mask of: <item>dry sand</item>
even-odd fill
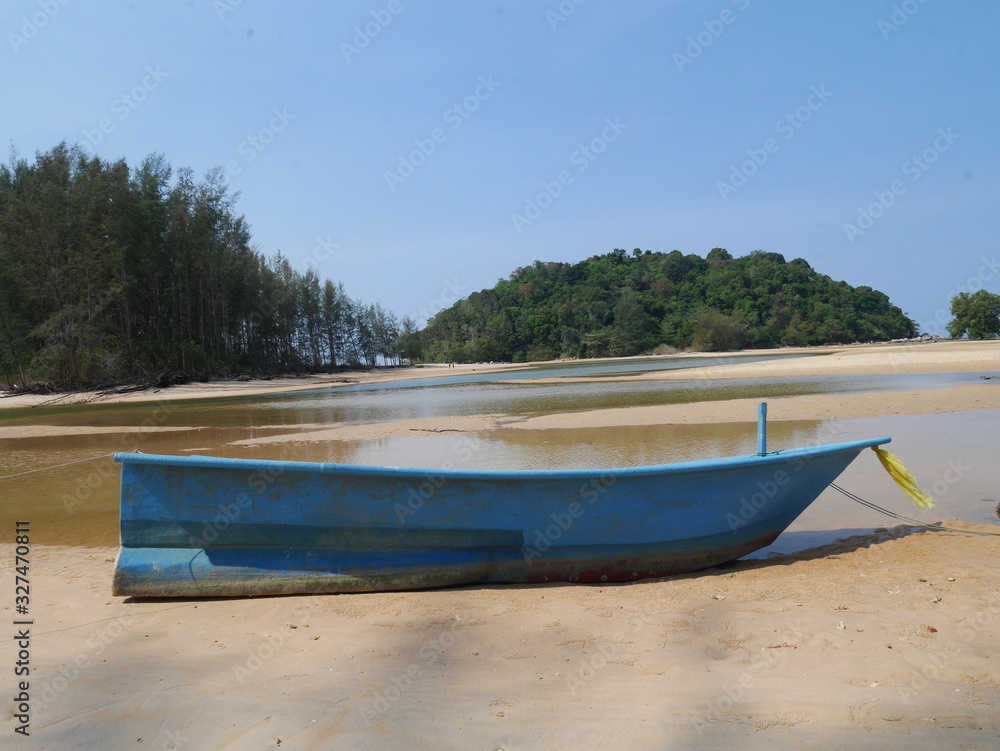
[[[151,749],[644,749],[1000,749],[1000,537],[896,529],[766,561],[748,561],[691,575],[612,586],[488,586],[424,592],[250,599],[135,601],[110,596],[113,549],[34,547],[30,553],[31,625],[15,626],[15,546],[0,544],[0,605],[12,636],[30,630],[29,738],[16,734],[18,641],[0,650],[0,693],[9,704],[0,747],[29,749],[122,748]],[[961,372],[1000,376],[1000,343],[943,344],[846,348],[797,364],[814,375],[831,366],[839,372]],[[998,380],[918,393],[796,397],[771,401],[772,419],[996,409]],[[534,417],[520,423],[498,415],[351,428],[350,438],[376,437],[382,431],[480,430],[494,425],[535,427],[719,420],[732,413],[745,421],[747,405],[726,402]],[[778,365],[732,365],[750,378]],[[344,439],[344,433],[321,436],[318,430],[295,439]],[[712,378],[715,372],[667,375]],[[195,387],[216,396],[218,384]]]
[[[897,529],[786,557],[742,563],[689,575],[616,586],[489,586],[425,592],[195,601],[123,601],[108,594],[113,550],[38,548],[32,554],[31,738],[14,737],[15,720],[4,723],[5,747],[31,749],[120,748],[240,749],[661,749],[997,749],[1000,738],[1000,671],[996,642],[1000,626],[1000,538]],[[5,545],[2,560],[11,562],[12,546]],[[16,651],[8,646],[6,662],[12,666]],[[5,696],[14,695],[8,669]]]
[[[760,350],[761,354],[798,354],[819,356],[745,363],[735,353],[719,353],[708,355],[718,359],[719,363],[710,367],[700,367],[677,370],[664,370],[631,376],[534,379],[534,382],[648,380],[710,380],[751,377],[759,378],[911,373],[977,372],[1000,376],[1000,340],[978,341],[963,340],[896,344],[852,345],[848,346],[773,350]],[[759,351],[748,351],[739,354],[752,355]]]

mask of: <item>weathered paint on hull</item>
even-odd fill
[[[271,548],[195,549],[191,548],[121,549],[115,570],[114,591],[116,595],[184,597],[364,592],[433,588],[475,583],[617,582],[697,571],[729,561],[770,544],[778,535],[770,531],[761,537],[735,547],[726,539],[727,548],[710,551],[680,550],[670,545],[650,546],[634,550],[595,547],[576,551],[560,551],[559,559],[526,565],[518,551],[499,549],[451,550],[445,558],[439,550],[410,550],[398,555],[367,553],[361,561],[356,550],[304,549],[278,554]]]
[[[728,562],[771,543],[863,449],[890,440],[881,439],[709,461],[614,470],[542,472],[445,471],[129,454],[115,456],[122,465],[121,549],[115,566],[114,594],[133,596],[217,596],[380,591],[494,582],[612,582],[684,573]]]

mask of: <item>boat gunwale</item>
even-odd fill
[[[333,475],[349,475],[403,479],[412,478],[426,479],[430,475],[448,480],[491,481],[526,481],[592,478],[596,475],[622,477],[631,477],[715,470],[729,468],[786,463],[791,460],[809,458],[850,451],[857,451],[891,442],[890,436],[873,439],[780,450],[763,454],[754,454],[645,466],[589,469],[513,470],[423,468],[251,459],[203,456],[184,456],[122,452],[114,454],[114,461],[123,464],[173,466],[204,469],[236,469],[249,471],[288,472]]]

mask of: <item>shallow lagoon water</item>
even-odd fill
[[[164,392],[164,403],[48,407],[0,412],[0,425],[35,424],[110,427],[134,427],[152,419],[156,425],[270,430],[274,426],[314,426],[338,423],[363,423],[488,414],[536,415],[607,408],[715,401],[742,398],[765,399],[788,396],[937,388],[979,382],[975,375],[963,374],[904,374],[881,376],[846,376],[791,379],[773,378],[690,381],[662,381],[658,380],[541,384],[522,381],[494,382],[471,381],[444,385],[418,381],[272,395],[168,402],[169,392]]]
[[[504,413],[526,415],[613,407],[739,398],[769,398],[799,394],[844,393],[942,387],[979,380],[968,374],[952,374],[703,381],[631,381],[534,384],[515,379],[500,383],[490,380],[434,385],[425,381],[282,395],[144,404],[57,407],[0,412],[0,425],[99,426],[121,428],[108,434],[59,435],[24,439],[0,439],[0,476],[135,448],[148,453],[191,454],[437,468],[444,466],[508,469],[600,468],[655,464],[752,453],[756,450],[755,415],[747,415],[746,423],[542,430],[504,429],[472,434],[418,435],[363,441],[241,446],[233,442],[339,422],[361,423],[460,415]],[[890,435],[895,437],[893,448],[927,488],[942,481],[951,463],[966,468],[960,482],[945,486],[938,511],[920,512],[890,482],[873,456],[865,453],[843,475],[841,484],[866,498],[924,522],[951,517],[994,523],[997,497],[996,411],[928,416],[829,421],[770,422],[768,446],[772,449]],[[117,546],[118,467],[108,459],[3,480],[0,525],[28,516],[39,544]],[[787,552],[896,523],[827,490],[771,549]],[[145,421],[182,430],[142,434],[129,431]],[[563,365],[561,374],[580,372]]]

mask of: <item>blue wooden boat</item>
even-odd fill
[[[232,596],[396,590],[498,582],[614,582],[690,572],[730,561],[770,544],[864,449],[890,442],[885,438],[769,452],[764,448],[763,417],[757,455],[621,469],[544,471],[439,470],[123,453],[114,456],[121,465],[121,546],[113,577],[116,596]]]

